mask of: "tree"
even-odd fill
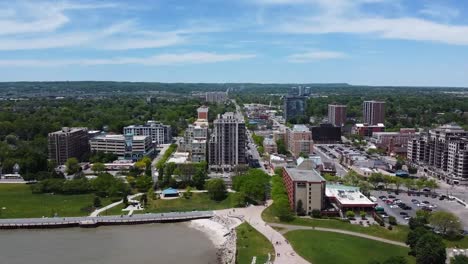
[[[192,179],[195,188],[197,188],[198,190],[202,190],[204,188],[205,184],[206,176],[206,172],[205,172],[201,170],[197,170],[195,174]]]
[[[446,249],[441,237],[431,233],[427,233],[418,239],[417,243],[414,249],[416,258],[416,264],[440,264],[445,263],[446,259]]]
[[[279,218],[280,221],[291,221],[294,219],[294,215],[291,211],[289,202],[287,198],[288,197],[282,197],[274,201],[272,209],[274,215]]]
[[[148,189],[147,194],[148,199],[154,200],[155,199],[155,195],[154,188],[152,188],[152,187]]]
[[[393,216],[389,216],[388,220],[390,225],[397,225],[397,221],[395,217]]]
[[[301,199],[299,199],[297,203],[296,209],[296,213],[300,216],[306,215],[305,214],[305,212],[303,207],[303,203]]]
[[[101,199],[97,196],[94,197],[93,206],[96,208],[98,208],[102,206]]]
[[[395,186],[396,190],[395,190],[397,194],[399,193],[400,189],[400,188],[404,183],[404,179],[400,177],[394,177],[394,182],[393,182]]]
[[[374,189],[377,189],[378,185],[382,182],[383,182],[384,178],[382,173],[372,173],[368,180],[374,187]]]
[[[153,182],[152,177],[146,176],[140,176],[136,178],[135,183],[135,187],[139,190],[137,191],[142,192],[146,191],[153,186]]]
[[[418,194],[426,185],[426,180],[424,179],[418,179],[417,181],[416,179],[415,185],[418,191]]]
[[[236,207],[244,207],[246,204],[246,197],[245,193],[241,192],[237,192],[233,194],[233,206]]]
[[[80,171],[81,167],[80,168],[79,163],[77,159],[73,157],[68,159],[67,160],[65,164],[66,168],[66,171],[68,175],[74,174]]]
[[[458,217],[452,213],[450,212],[442,211],[439,211],[432,213],[429,219],[429,223],[437,230],[438,230],[444,234],[446,234],[449,232],[458,232],[462,227],[461,223]]]
[[[140,198],[140,203],[144,206],[142,207],[146,207],[148,200],[147,194],[145,192]]]
[[[126,193],[123,197],[123,201],[124,207],[127,207],[129,203],[128,200],[127,194]]]
[[[206,182],[206,191],[207,189],[209,195],[212,200],[220,201],[226,198],[226,186],[223,180],[221,179],[212,179]]]
[[[288,151],[286,147],[285,143],[283,139],[278,139],[276,142],[277,146],[277,150],[279,154],[287,155],[288,153]]]
[[[453,258],[452,259],[450,263],[453,264],[468,264],[468,257],[463,255],[458,255]]]
[[[271,177],[263,171],[259,169],[249,169],[246,173],[239,176],[233,177],[233,189],[237,191],[241,191],[247,195],[251,199],[258,202],[264,201],[266,198],[266,194],[269,189],[269,184]]]
[[[385,189],[388,189],[388,186],[396,181],[394,179],[395,177],[396,176],[384,175],[383,175],[383,178],[382,178]]]
[[[434,192],[435,189],[438,188],[438,184],[435,179],[429,179],[431,180],[427,180],[425,183],[425,187],[429,188],[432,191],[430,192]]]
[[[410,248],[410,253],[411,255],[415,255],[416,253],[416,246],[420,238],[422,237],[429,232],[426,228],[422,227],[417,227],[417,228],[410,230],[410,231],[407,236],[406,243]]]
[[[408,192],[410,192],[410,191],[413,187],[414,189],[415,183],[413,179],[405,179],[404,184],[404,185],[407,189]]]
[[[100,173],[104,171],[106,170],[104,169],[106,169],[104,164],[99,162],[92,164],[91,170],[95,172],[96,173]]]

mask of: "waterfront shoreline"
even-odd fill
[[[232,264],[236,263],[236,247],[237,235],[235,229],[236,226],[240,224],[241,220],[218,215],[216,215],[211,218],[205,219],[192,220],[188,225],[192,228],[196,229],[204,233],[210,240],[217,249],[217,253],[218,263],[223,264]]]

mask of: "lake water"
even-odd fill
[[[77,228],[34,230],[0,230],[0,263],[11,264],[122,264],[132,263],[137,264],[155,263],[159,264],[170,263],[216,264],[216,250],[208,238],[200,231],[190,228],[187,223],[169,223],[167,224],[155,224],[124,226],[103,226],[96,228]]]

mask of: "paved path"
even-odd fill
[[[120,200],[120,201],[113,203],[101,208],[94,211],[90,214],[90,217],[95,217],[99,216],[99,214],[118,205],[122,203],[123,201],[124,200]],[[137,197],[142,195],[144,193],[137,193],[139,194],[132,195],[128,197],[128,200],[130,200]]]
[[[310,263],[297,254],[294,250],[291,245],[285,242],[286,241],[282,234],[281,234],[266,223],[265,223],[261,217],[261,213],[267,207],[261,206],[250,206],[246,208],[236,208],[234,212],[232,209],[216,211],[215,214],[227,216],[231,213],[239,216],[243,216],[244,220],[246,221],[258,231],[263,234],[266,238],[270,240],[275,250],[275,254],[279,253],[279,257],[275,256],[274,264],[305,264]],[[276,242],[281,242],[277,245]]]
[[[287,230],[281,231],[281,233],[285,233],[289,231],[296,230],[314,230],[327,232],[331,232],[344,234],[368,239],[382,242],[395,245],[404,247],[408,247],[409,246],[404,243],[395,241],[382,238],[364,234],[355,232],[338,229],[334,229],[328,228],[317,227],[301,226],[284,224],[274,223],[268,223],[272,226],[284,228]]]

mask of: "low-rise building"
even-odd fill
[[[325,194],[329,202],[335,204],[339,209],[342,213],[343,217],[346,211],[355,211],[353,212],[367,211],[365,212],[373,211],[377,204],[371,201],[371,200],[361,193],[359,187],[347,186],[341,185],[337,185],[327,184]]]
[[[301,199],[303,208],[306,214],[311,214],[312,210],[322,210],[325,206],[325,191],[326,181],[316,170],[306,170],[294,168],[283,168],[283,179],[286,189],[288,195],[288,199],[292,210],[296,211],[299,201]]]
[[[385,128],[384,124],[383,123],[379,123],[375,125],[371,125],[366,123],[357,123],[359,124],[355,124],[352,128],[352,134],[356,134],[361,136],[364,137],[372,137],[373,133],[378,132],[384,132]]]
[[[124,159],[136,161],[146,156],[152,155],[154,151],[154,144],[149,136],[139,136],[115,134],[108,134],[104,135],[100,135],[90,139],[90,145],[92,151],[116,154],[120,159]]]

